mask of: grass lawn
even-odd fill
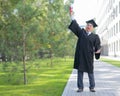
[[[18,85],[9,84],[8,82],[6,83],[4,82],[6,78],[2,79],[3,74],[6,75],[6,73],[0,71],[0,96],[61,96],[67,81],[72,71],[73,61],[73,59],[68,59],[67,57],[66,62],[64,58],[63,59],[59,58],[54,58],[53,61],[53,67],[50,66],[50,61],[49,59],[45,59],[26,62],[28,63],[26,64],[31,66],[31,68],[27,71],[28,83],[27,85],[20,84]],[[19,78],[19,74],[17,77],[19,80],[21,77]],[[22,72],[21,74],[23,75]]]
[[[104,62],[106,62],[115,66],[120,67],[120,61],[114,60],[103,58],[99,59]]]

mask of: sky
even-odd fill
[[[96,14],[95,15],[96,11],[97,7],[96,9],[97,4],[97,0],[74,0],[73,9],[75,13],[75,18],[79,24],[80,25],[85,25],[85,22],[88,20],[95,18]]]

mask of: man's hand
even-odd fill
[[[73,6],[72,3],[69,10],[70,14],[71,20],[74,20],[74,15]]]
[[[101,53],[101,49],[100,49],[95,52],[96,53]]]

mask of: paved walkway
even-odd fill
[[[77,88],[76,77],[77,79],[77,71],[75,69],[73,70],[71,75],[66,86],[62,95],[63,96],[120,96],[120,68],[118,68],[107,63],[106,63],[99,61],[95,61],[94,66],[95,64],[95,73],[96,89],[95,87],[96,91],[95,93],[89,92],[89,85],[87,73],[84,74],[84,92],[78,93],[76,92]]]

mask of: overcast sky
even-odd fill
[[[95,18],[96,14],[95,15],[96,11],[97,7],[96,9],[97,0],[74,0],[74,5],[73,6],[75,14],[75,18],[80,25],[85,25],[85,21],[87,21],[87,20]]]

